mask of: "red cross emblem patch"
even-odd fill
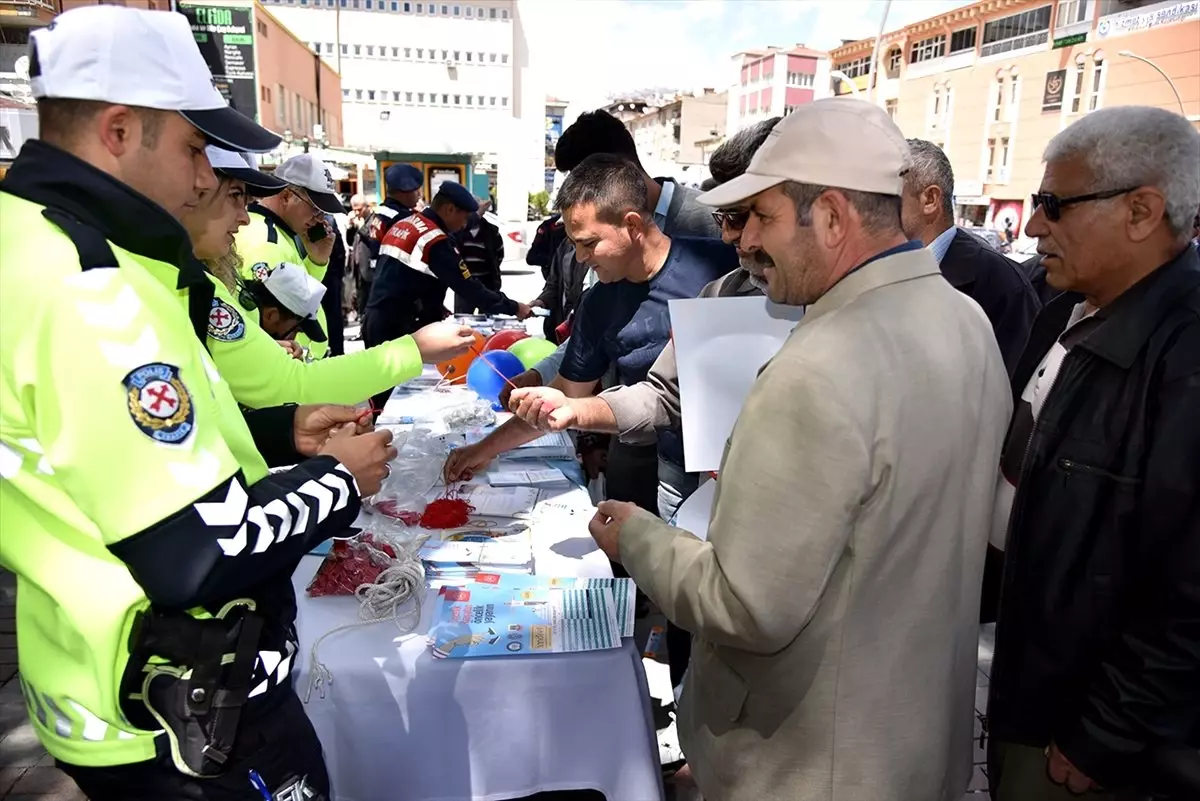
[[[230,342],[242,339],[245,334],[245,325],[240,313],[227,303],[218,298],[213,298],[208,321],[208,336],[213,339],[225,342]]]
[[[163,363],[150,363],[137,368],[129,373],[123,381],[126,392],[128,412],[135,425],[152,440],[166,444],[180,444],[188,438],[194,429],[194,410],[189,392],[179,376],[178,367]]]

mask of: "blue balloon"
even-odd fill
[[[474,360],[468,368],[466,382],[468,387],[475,391],[480,397],[491,402],[494,410],[499,411],[503,409],[498,400],[500,394],[506,386],[506,379],[510,379],[521,373],[526,369],[517,356],[506,351],[499,350],[485,352]]]

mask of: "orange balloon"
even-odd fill
[[[451,384],[460,384],[465,383],[468,369],[470,365],[482,350],[485,340],[482,334],[477,331],[472,331],[474,342],[468,351],[452,359],[438,363],[436,367],[440,374]]]
[[[514,343],[529,337],[528,333],[522,330],[516,329],[506,329],[497,332],[487,339],[483,348],[484,352],[495,350],[506,350]]]

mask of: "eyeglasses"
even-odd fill
[[[325,214],[306,193],[293,187],[289,187],[288,190],[291,194],[305,202],[314,212],[321,215]]]
[[[1057,221],[1061,218],[1062,210],[1069,206],[1082,203],[1113,198],[1135,190],[1137,186],[1129,188],[1092,193],[1065,198],[1060,198],[1055,194],[1047,192],[1040,192],[1032,194],[1031,198],[1033,210],[1042,208],[1049,221]]]
[[[711,212],[712,217],[714,221],[718,226],[723,228],[727,226],[732,230],[741,231],[749,220],[750,210],[719,210]]]

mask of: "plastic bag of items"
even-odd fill
[[[396,458],[390,464],[390,473],[383,483],[379,492],[371,498],[370,504],[376,512],[408,525],[416,525],[428,502],[428,495],[439,479],[448,451],[444,435],[437,434],[427,428],[419,427],[410,431]]]
[[[307,588],[308,597],[343,596],[355,595],[360,586],[374,584],[381,574],[395,562],[397,556],[394,547],[384,538],[365,533],[353,539],[335,541]]]

